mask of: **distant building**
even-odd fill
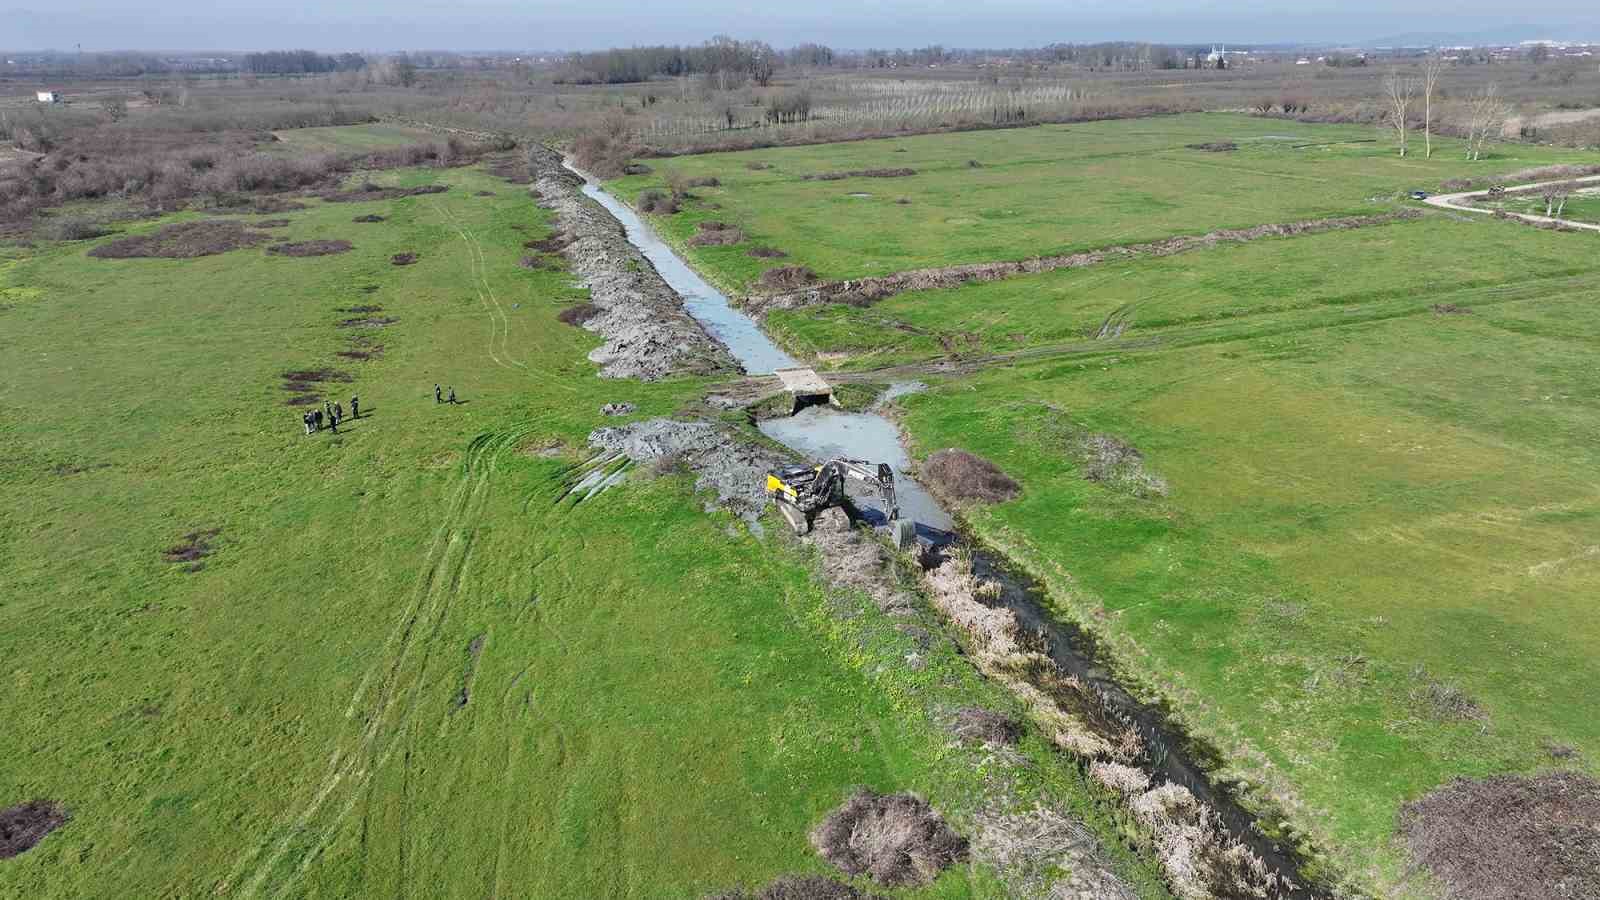
[[[61,102],[62,98],[60,92],[54,91],[38,91],[36,96],[39,103],[43,103],[52,104]]]

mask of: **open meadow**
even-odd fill
[[[1082,623],[1111,647],[1124,676],[1170,708],[1281,837],[1385,896],[1428,896],[1397,831],[1402,807],[1460,776],[1600,770],[1600,629],[1590,608],[1600,576],[1596,430],[1600,391],[1600,238],[1433,211],[1380,223],[1111,259],[1000,280],[769,309],[764,324],[795,355],[855,379],[933,375],[934,389],[898,400],[917,459],[952,446],[990,459],[1022,486],[1015,500],[963,509],[971,533],[1043,581],[1060,616]],[[663,173],[720,179],[656,221],[706,272],[759,301],[763,266],[805,264],[826,280],[879,275],[898,269],[1025,258],[1252,224],[1408,209],[1403,190],[1555,163],[1595,164],[1595,155],[1507,144],[1482,163],[1464,163],[1454,141],[1436,139],[1434,159],[1399,158],[1387,136],[1365,129],[1197,115],[649,161],[656,171],[615,182],[632,194],[663,182]],[[803,174],[894,166],[916,169],[917,176],[805,182]],[[695,246],[707,218],[742,229],[743,244]],[[785,260],[754,260],[745,252],[758,244],[782,248]],[[1215,153],[1184,146],[1226,139],[1239,148]]]
[[[162,246],[192,253],[203,239],[232,241],[233,250],[191,258],[127,258],[125,240],[204,220],[192,213],[129,224],[110,237],[5,248],[0,268],[0,377],[9,387],[0,418],[0,672],[0,805],[40,798],[64,807],[69,820],[31,851],[0,861],[0,896],[236,896],[684,897],[825,868],[806,833],[856,785],[921,792],[965,833],[988,802],[986,751],[952,741],[944,719],[957,705],[1010,703],[950,651],[928,652],[915,670],[903,664],[916,645],[869,602],[824,590],[801,548],[705,511],[690,478],[666,469],[582,502],[563,496],[563,480],[608,401],[636,402],[639,418],[669,413],[704,393],[706,380],[601,381],[585,356],[598,339],[556,317],[583,297],[558,257],[524,249],[550,234],[550,216],[521,188],[476,168],[394,170],[375,177],[389,195],[234,218],[248,227],[197,225]],[[1078,772],[1030,734],[1012,751],[1030,761],[1009,788],[1018,803],[1050,802],[1113,834]],[[960,866],[915,896],[996,898],[1006,893],[989,868]],[[359,394],[361,412],[331,432],[306,435],[300,416],[326,399],[350,409]],[[1148,864],[1113,846],[1117,867],[1149,899],[1167,896]],[[461,402],[436,404],[435,383]]]

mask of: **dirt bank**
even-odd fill
[[[540,145],[529,150],[529,163],[540,204],[554,211],[566,242],[562,251],[599,313],[585,320],[583,327],[600,335],[606,342],[588,355],[601,366],[602,377],[658,380],[674,373],[704,374],[739,371],[729,354],[684,310],[680,297],[666,284],[645,257],[629,243],[620,224],[599,205],[581,194],[581,181],[563,167],[560,155]]]
[[[661,467],[680,462],[697,475],[696,488],[715,491],[719,503],[751,523],[758,519],[767,501],[764,491],[765,473],[771,468],[788,461],[776,451],[754,443],[738,440],[729,428],[708,422],[686,422],[660,418],[622,426],[597,429],[589,435],[589,445],[602,453],[593,463],[602,466],[622,455],[636,464]]]
[[[1166,256],[1225,243],[1241,243],[1272,237],[1292,236],[1381,225],[1422,215],[1416,210],[1369,216],[1342,217],[1214,231],[1201,235],[1175,237],[1159,241],[1111,247],[1078,253],[1005,262],[979,263],[941,268],[914,270],[868,278],[831,282],[791,292],[753,295],[743,301],[742,308],[753,315],[764,316],[773,309],[794,309],[829,303],[868,305],[906,291],[952,287],[967,283],[984,282],[1060,269],[1085,267],[1119,259]]]

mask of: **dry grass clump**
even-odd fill
[[[1020,485],[990,461],[964,450],[949,448],[932,453],[922,467],[922,473],[940,493],[960,501],[996,503],[1012,500],[1020,491]]]
[[[385,187],[366,181],[360,188],[348,191],[331,190],[318,194],[325,202],[365,202],[393,200],[408,197],[443,193],[450,189],[445,185],[427,185],[409,188]]]
[[[1580,773],[1562,772],[1530,777],[1505,775],[1479,780],[1460,778],[1400,809],[1399,829],[1417,862],[1431,870],[1445,885],[1449,896],[1458,900],[1518,900],[1536,897],[1557,900],[1592,900],[1600,895],[1600,782]]]
[[[526,241],[522,246],[526,249],[530,249],[548,253],[559,253],[573,242],[573,238],[558,230],[554,232],[546,238]]]
[[[1237,143],[1230,141],[1216,141],[1212,142],[1198,143],[1186,145],[1187,149],[1191,149],[1208,152],[1227,152],[1236,151],[1238,147]]]
[[[368,214],[356,217],[352,221],[355,223],[380,223],[386,221],[386,217],[375,214]]]
[[[204,558],[212,554],[213,550],[210,542],[221,533],[220,527],[193,531],[183,536],[182,541],[163,551],[163,560],[173,563],[185,563],[182,570],[192,573],[204,568]]]
[[[1410,693],[1410,699],[1433,719],[1448,722],[1476,722],[1482,730],[1488,728],[1488,714],[1475,700],[1457,685],[1434,678],[1424,667],[1419,665],[1411,673],[1416,683]]]
[[[600,307],[591,302],[584,302],[564,309],[558,315],[558,319],[565,324],[580,327],[603,311]]]
[[[340,254],[350,251],[354,247],[350,242],[342,240],[313,240],[300,242],[289,242],[272,245],[266,248],[267,254],[292,257],[313,257]]]
[[[1131,800],[1129,807],[1148,839],[1169,880],[1173,893],[1184,900],[1212,900],[1217,897],[1271,897],[1276,895],[1280,881],[1250,849],[1228,835],[1215,811],[1203,804],[1185,787],[1169,783],[1145,792]]]
[[[736,244],[742,242],[745,237],[742,230],[719,221],[703,221],[698,224],[698,232],[690,238],[689,243],[694,246],[724,246]]]
[[[631,163],[624,166],[622,170],[622,174],[631,176],[640,175],[647,175],[653,173],[653,168],[647,164],[639,163]]]
[[[59,241],[73,241],[93,239],[110,235],[114,232],[103,224],[93,220],[81,218],[70,218],[53,224],[48,230],[48,235],[51,239]]]
[[[820,855],[848,875],[869,874],[877,883],[887,886],[921,886],[932,882],[943,869],[966,858],[969,843],[946,825],[942,818],[924,800],[911,794],[881,795],[867,788],[858,788],[843,805],[828,816],[811,832],[811,842]]]
[[[680,209],[678,196],[658,190],[652,189],[641,192],[636,202],[636,207],[642,212],[668,215],[677,213]]]
[[[910,168],[879,168],[875,169],[828,172],[812,174],[802,176],[802,180],[809,181],[834,181],[857,177],[884,178],[907,177],[918,175],[917,170]]]
[[[757,246],[750,248],[747,252],[750,257],[760,259],[773,259],[786,258],[789,254],[779,249],[766,246]]]
[[[148,258],[192,258],[219,254],[265,243],[269,236],[248,230],[241,223],[231,220],[202,220],[168,225],[148,234],[129,236],[105,243],[90,250],[88,256],[105,259]]]
[[[0,860],[14,857],[36,846],[45,836],[68,821],[69,815],[66,809],[58,803],[46,800],[35,800],[12,806],[0,811]]]
[[[1460,306],[1454,303],[1446,302],[1433,304],[1431,310],[1437,315],[1447,315],[1472,314],[1471,308]]]
[[[996,746],[1013,746],[1019,741],[1022,733],[1022,726],[1017,720],[1002,713],[978,707],[966,707],[958,710],[951,730],[961,740],[968,743]]]
[[[274,219],[266,219],[248,223],[249,227],[260,229],[274,229],[288,227],[292,224],[292,220],[281,218]]]
[[[738,888],[707,896],[704,900],[878,900],[878,895],[869,894],[847,884],[823,876],[811,875],[783,875],[765,887],[754,893]]]
[[[752,171],[762,171],[772,168],[769,163],[758,161],[751,161],[746,164],[746,168]]]
[[[759,280],[760,285],[768,289],[789,290],[800,288],[815,283],[819,278],[812,270],[805,266],[791,265],[769,269],[763,272]]]
[[[1084,468],[1084,479],[1125,489],[1139,497],[1165,496],[1169,490],[1166,480],[1144,469],[1143,455],[1138,449],[1113,435],[1098,433],[1090,433],[1079,439],[1075,452]]]
[[[419,254],[412,252],[405,252],[394,254],[391,258],[392,265],[399,266],[407,266],[416,263],[419,259]]]

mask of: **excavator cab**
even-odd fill
[[[818,465],[793,465],[769,470],[764,488],[797,535],[805,535],[812,530],[816,517],[824,510],[835,507],[843,508],[853,521],[860,519],[860,514],[846,488],[847,478],[865,486],[882,504],[884,518],[898,546],[905,547],[915,539],[915,524],[901,519],[895,497],[893,469],[888,464],[841,458],[837,458]]]

